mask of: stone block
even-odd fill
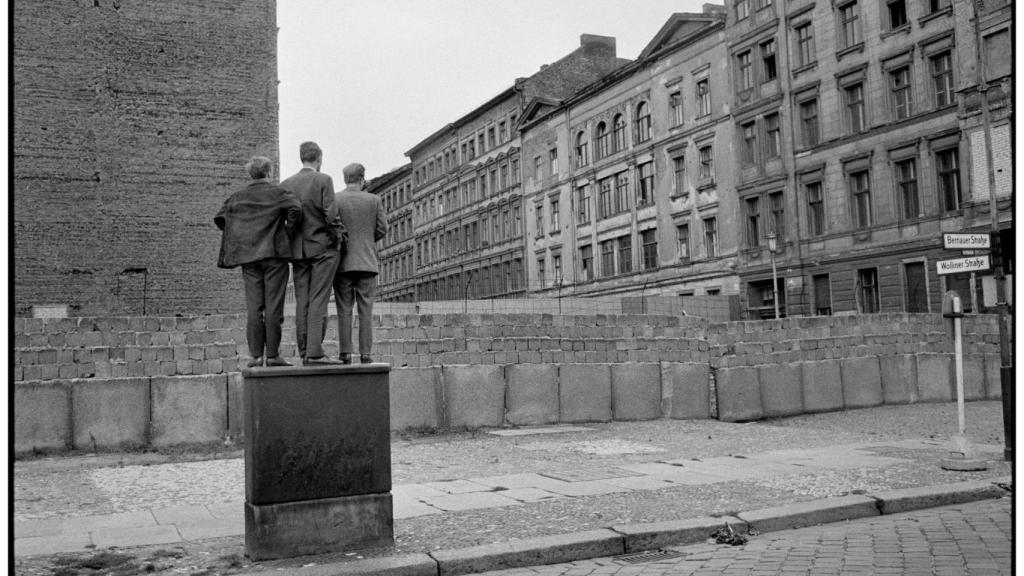
[[[390,395],[390,417],[392,430],[403,430],[411,428],[424,428],[435,429],[442,425],[443,420],[442,405],[438,400],[441,396],[440,385],[440,367],[431,368],[401,368],[392,370],[389,377]]]
[[[75,448],[84,449],[118,447],[121,443],[148,444],[150,413],[150,383],[148,378],[111,379],[74,380],[71,387],[73,444]]]
[[[718,517],[701,517],[642,524],[616,525],[611,528],[625,537],[625,554],[657,549],[667,546],[693,544],[705,542],[711,533],[727,524],[731,525],[737,532],[746,533],[746,523],[733,516],[722,516]]]
[[[244,425],[244,402],[243,398],[244,392],[243,378],[240,372],[229,372],[227,375],[227,401],[228,405],[227,412],[228,416],[227,427],[227,434],[232,441],[239,443],[244,443],[245,438]]]
[[[437,562],[438,576],[456,576],[521,567],[572,562],[579,560],[616,555],[624,553],[624,545],[622,536],[610,530],[602,529],[592,531],[544,536],[458,549],[436,551],[431,554]]]
[[[380,494],[369,494],[305,501],[258,505],[247,502],[245,506],[245,554],[256,561],[305,555],[348,551],[353,549],[393,545],[392,499],[390,493]]]
[[[427,554],[416,553],[396,556],[386,556],[361,560],[333,562],[321,565],[311,565],[299,567],[289,567],[289,572],[295,576],[438,576],[437,562]]]
[[[843,395],[840,363],[836,360],[820,360],[812,362],[805,362],[801,364],[804,410],[809,413],[843,410]]]
[[[786,505],[738,513],[737,517],[746,522],[750,528],[762,533],[875,516],[879,515],[879,510],[874,499],[866,496],[852,495],[803,502],[791,503]]]
[[[967,401],[981,400],[986,397],[985,372],[984,359],[981,355],[969,355],[965,354],[963,358],[963,376],[964,396]]]
[[[614,420],[629,421],[653,420],[662,417],[661,403],[662,397],[661,366],[656,363],[625,363],[611,365],[612,412]]]
[[[895,489],[871,494],[877,501],[882,514],[892,514],[942,506],[952,505],[979,500],[1004,497],[1007,493],[1003,489],[994,484],[992,480],[975,480],[941,485]]]
[[[362,365],[247,369],[243,371],[244,382],[246,502],[254,506],[389,492],[391,487],[388,364],[368,364]]]
[[[955,383],[953,373],[952,354],[917,354],[917,361],[918,389],[922,401],[931,402],[949,402],[955,400]]]
[[[881,374],[884,404],[904,404],[917,402],[919,398],[917,387],[917,364],[915,356],[910,354],[897,354],[878,357]]]
[[[757,367],[735,367],[731,368],[719,368],[716,373],[718,416],[719,420],[730,422],[756,420],[763,418],[758,371]]]
[[[559,368],[559,393],[560,421],[568,423],[597,421],[606,422],[612,420],[611,372],[608,364],[561,364]]]
[[[503,365],[445,365],[441,373],[444,391],[445,407],[449,425],[455,427],[478,428],[488,426],[502,426],[504,418],[505,386]]]
[[[1001,399],[1002,395],[1000,368],[1001,368],[1001,358],[999,354],[984,354],[985,374],[985,382],[987,398],[993,400],[997,400]]]
[[[558,379],[558,366],[551,364],[514,364],[505,367],[505,378],[507,385],[505,418],[507,423],[514,426],[547,424],[558,422],[559,414]]]
[[[705,419],[711,417],[710,406],[709,367],[707,363],[674,363],[666,363],[663,372],[663,395],[667,390],[671,395],[671,406],[669,416],[674,419]]]
[[[760,395],[763,412],[765,417],[791,416],[803,413],[802,383],[800,365],[792,363],[764,365],[759,367]]]
[[[224,439],[227,428],[227,375],[203,375],[199,376],[158,377],[151,378],[151,441],[154,446],[165,446],[179,444],[212,442]]]
[[[841,373],[843,402],[844,408],[851,409],[869,407],[881,405],[884,400],[879,362],[876,356],[841,359]]]
[[[71,400],[69,388],[62,383],[46,382],[29,382],[14,384],[14,403],[13,407],[14,425],[14,452],[21,452],[35,450],[55,449],[62,450],[71,447]]]

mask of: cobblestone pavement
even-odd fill
[[[578,576],[601,575],[660,576],[765,576],[788,575],[839,576],[929,575],[940,576],[991,576],[1012,574],[1012,498],[1005,498],[938,508],[921,511],[752,536],[744,546],[706,544],[665,548],[664,552],[679,556],[631,563],[624,556],[545,566],[486,572],[486,576]]]

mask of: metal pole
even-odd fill
[[[1007,318],[1006,288],[1003,264],[1000,257],[1000,262],[995,263],[993,272],[995,277],[1000,351],[1000,379],[1004,434],[1004,460],[1013,461],[1014,438],[1014,425],[1013,370],[1006,324]],[[995,174],[992,147],[991,124],[989,105],[987,94],[987,82],[984,76],[984,52],[981,32],[982,0],[974,0],[975,17],[976,57],[978,90],[981,97],[982,118],[986,166],[992,234],[998,237],[999,229]],[[998,242],[997,238],[993,237],[992,242]]]
[[[778,296],[777,275],[776,260],[774,251],[770,251],[771,256],[772,272],[773,285],[772,286],[773,292],[774,314],[776,319],[780,319]]]
[[[963,362],[963,349],[961,329],[961,317],[954,317],[954,324],[955,368],[958,416],[958,430],[961,437],[965,436],[965,412]]]

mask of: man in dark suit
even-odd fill
[[[372,309],[379,266],[376,242],[385,237],[387,230],[386,216],[381,198],[363,190],[365,183],[365,168],[360,164],[351,164],[342,169],[346,188],[336,194],[335,201],[348,234],[348,242],[334,280],[335,301],[338,315],[340,359],[345,364],[351,363],[352,345],[352,312],[354,300],[358,307],[359,329],[358,340],[361,363],[371,363],[372,335]]]
[[[322,164],[322,151],[315,142],[305,142],[300,145],[300,156],[303,166],[301,170],[281,183],[281,187],[293,192],[301,202],[303,215],[301,225],[291,239],[292,259],[296,305],[296,338],[300,356],[304,365],[327,364],[337,363],[325,355],[323,344],[328,303],[333,279],[339,258],[339,246],[345,237],[345,231],[334,205],[335,194],[331,177],[320,172]]]
[[[288,263],[291,256],[289,236],[296,227],[302,214],[300,201],[291,192],[270,183],[273,162],[265,157],[253,157],[245,167],[253,180],[247,187],[230,195],[214,218],[215,223],[223,232],[218,266],[224,268],[241,266],[247,311],[246,336],[251,358],[249,367],[263,365],[265,356],[267,366],[286,366],[291,365],[281,358],[279,352],[284,314],[284,304],[289,272]]]

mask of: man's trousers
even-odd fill
[[[292,262],[296,303],[296,339],[300,357],[305,358],[319,358],[325,356],[323,341],[325,335],[327,310],[334,277],[339,260],[338,250],[329,250],[314,258]]]
[[[284,314],[284,305],[289,273],[288,260],[279,258],[269,258],[241,265],[247,311],[246,334],[250,355],[254,358],[266,357],[271,358],[279,355]]]

